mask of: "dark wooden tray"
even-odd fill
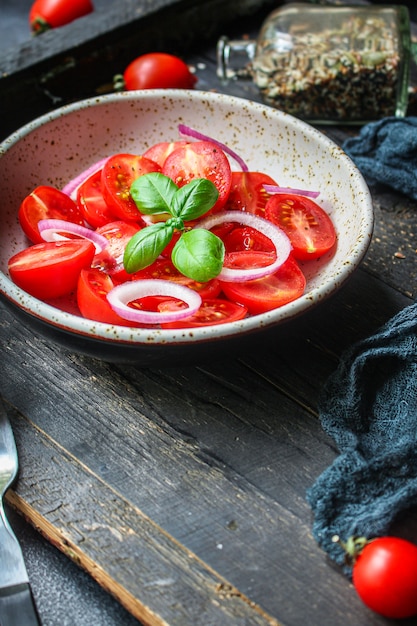
[[[1,91],[0,108],[2,123],[0,132],[3,139],[16,127],[16,111],[22,125],[46,111],[71,101],[112,90],[113,74],[120,73],[133,58],[147,51],[167,51],[180,55],[219,36],[226,27],[238,18],[269,10],[278,3],[270,0],[117,0],[94,0],[94,12],[63,27],[46,32],[39,36],[31,36],[27,20],[31,1],[24,0],[16,10],[16,4],[10,3],[9,14],[13,19],[22,21],[17,44],[0,49],[0,87]],[[0,33],[11,26],[6,7],[0,13]],[[6,44],[10,43],[10,37],[3,36]],[[27,39],[22,35],[26,30]]]

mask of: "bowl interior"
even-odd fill
[[[337,289],[348,277],[365,254],[372,234],[373,212],[369,191],[360,173],[340,148],[314,128],[290,116],[260,104],[224,95],[194,91],[163,90],[109,95],[66,106],[31,123],[4,141],[0,147],[1,212],[0,287],[3,297],[36,316],[66,331],[79,333],[113,341],[145,343],[191,341],[218,339],[231,334],[248,332],[284,321],[302,313]],[[12,284],[8,277],[7,264],[9,257],[28,245],[17,221],[17,210],[24,197],[40,184],[49,184],[60,188],[94,162],[117,152],[140,153],[156,142],[179,139],[178,123],[186,124],[221,141],[240,154],[251,169],[269,173],[280,185],[320,191],[319,202],[332,218],[338,234],[338,244],[335,253],[330,257],[305,264],[303,268],[307,278],[307,289],[303,297],[279,309],[230,324],[183,331],[114,327],[85,320],[70,313],[64,313],[33,298]]]

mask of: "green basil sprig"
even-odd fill
[[[212,208],[218,199],[218,190],[212,182],[203,178],[193,180],[180,188],[168,177],[160,173],[154,172],[138,177],[131,186],[130,193],[140,212],[147,215],[159,215],[167,219],[155,223],[140,230],[129,240],[124,253],[124,267],[128,273],[133,273],[152,264],[170,242],[175,231],[183,232],[172,250],[172,261],[175,267],[186,276],[198,282],[206,282],[217,276],[222,268],[225,253],[223,241],[211,232],[203,228],[186,229],[185,222],[199,218]]]

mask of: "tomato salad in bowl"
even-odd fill
[[[307,282],[299,262],[306,264],[332,252],[337,244],[336,230],[329,216],[317,202],[319,191],[281,187],[268,173],[250,171],[244,160],[226,145],[180,123],[178,138],[156,143],[141,154],[121,153],[111,155],[90,166],[61,189],[41,184],[23,199],[18,212],[19,223],[31,244],[10,258],[8,266],[12,280],[31,295],[48,303],[76,303],[76,311],[88,319],[104,323],[137,327],[190,328],[232,322],[278,308],[298,298],[304,293]]]
[[[193,362],[219,353],[239,351],[267,336],[280,325],[304,314],[338,290],[357,268],[370,243],[373,225],[373,209],[369,190],[360,172],[339,146],[309,124],[262,104],[224,94],[192,90],[161,89],[111,94],[72,103],[36,119],[0,143],[0,178],[2,185],[0,245],[0,299],[14,316],[38,335],[69,350],[108,361],[166,365],[175,362]],[[337,240],[323,245],[317,237],[310,253],[293,237],[307,214],[310,232],[315,221],[330,218],[329,233]],[[57,266],[66,267],[65,278],[58,278]],[[212,163],[208,170],[195,165]],[[326,234],[324,223],[316,230]],[[187,167],[194,176],[186,177]],[[285,225],[295,229],[286,233]]]

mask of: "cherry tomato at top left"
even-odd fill
[[[34,34],[39,34],[49,29],[63,26],[71,22],[92,12],[94,8],[91,0],[35,0],[30,10],[29,17],[30,28]]]
[[[126,90],[133,90],[163,88],[172,88],[189,89],[193,88],[197,80],[196,76],[191,72],[187,64],[179,58],[173,55],[159,52],[155,52],[142,55],[131,62],[124,71],[121,82],[119,82],[120,76],[115,76],[115,89],[123,88]]]

